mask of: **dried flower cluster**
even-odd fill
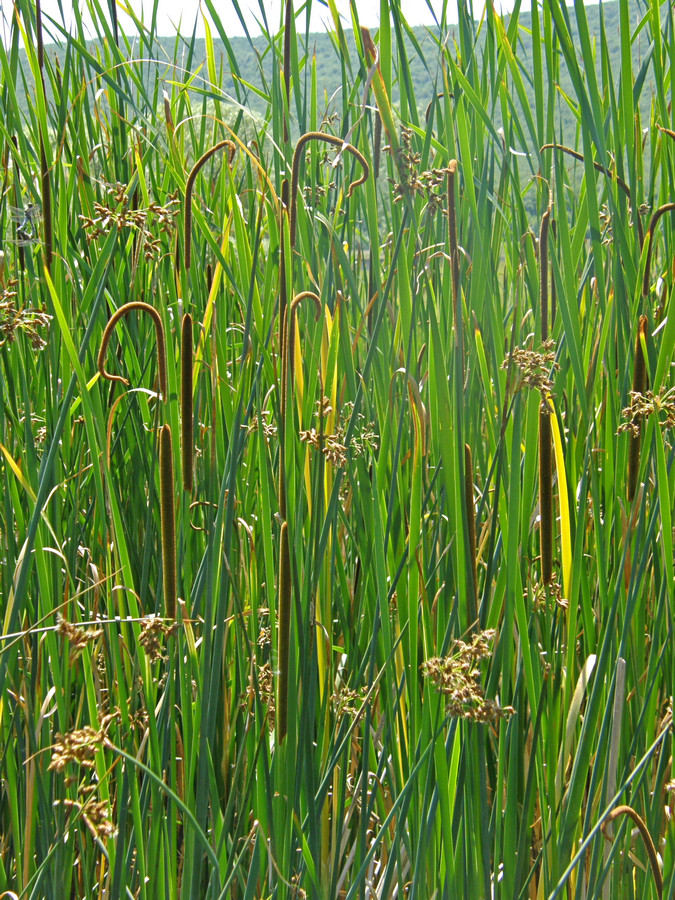
[[[77,810],[95,840],[101,840],[114,837],[117,830],[109,818],[108,805],[105,801],[96,801],[90,798],[83,803],[79,801],[64,799],[61,803],[66,807]]]
[[[154,616],[150,616],[142,620],[142,628],[139,643],[143,648],[151,663],[164,659],[163,650],[163,642],[170,634],[174,632],[177,626],[175,622],[167,624],[160,618]]]
[[[10,281],[0,294],[0,347],[15,340],[17,330],[23,332],[29,340],[33,349],[37,351],[42,350],[46,345],[46,340],[40,332],[47,328],[52,317],[43,310],[25,306],[21,307],[16,305],[15,300],[17,294],[14,289],[17,283],[16,281]]]
[[[300,440],[307,443],[326,457],[335,468],[345,467],[347,460],[347,433],[353,411],[353,403],[349,402],[345,404],[338,419],[334,433],[325,433],[323,429],[323,420],[329,416],[333,411],[329,398],[324,397],[322,402],[317,401],[315,415],[320,421],[320,426],[318,430],[314,427],[299,433]],[[369,451],[375,451],[378,445],[373,423],[367,423],[363,415],[359,414],[357,418],[357,427],[350,438],[349,449],[354,457],[362,455]]]
[[[547,397],[552,392],[553,386],[550,376],[552,370],[557,370],[560,366],[555,360],[555,343],[552,339],[543,342],[539,351],[523,348],[516,348],[506,356],[501,368],[508,369],[512,363],[517,370],[518,376],[514,389],[514,393],[526,387],[538,390],[542,393],[542,410],[551,412]]]
[[[164,207],[154,201],[146,208],[131,209],[127,189],[124,185],[118,183],[114,185],[107,185],[107,192],[111,198],[108,205],[94,202],[94,217],[79,215],[87,236],[87,240],[91,241],[115,229],[118,233],[126,229],[134,230],[140,235],[141,247],[145,260],[155,258],[161,250],[161,241],[153,235],[151,229],[155,228],[162,233],[172,235],[175,228],[175,221],[179,213],[179,202],[177,192],[170,196]]]
[[[551,602],[561,609],[566,610],[569,606],[569,601],[562,597],[562,589],[556,573],[553,573],[552,579],[548,584],[538,583],[535,585],[532,603],[533,609],[538,611],[550,609]]]
[[[70,660],[71,664],[83,651],[88,644],[102,636],[103,632],[103,628],[86,628],[69,622],[59,615],[57,621],[57,633],[66,639],[70,645],[71,649],[70,654]]]
[[[394,202],[401,202],[404,197],[417,194],[426,197],[427,203],[426,213],[432,217],[443,206],[446,169],[433,169],[422,172],[417,171],[421,160],[420,154],[412,150],[413,130],[404,126],[401,130],[400,146],[396,152],[397,170],[402,181],[388,180],[393,184]]]
[[[619,426],[618,433],[629,431],[636,437],[640,435],[640,422],[652,415],[656,417],[661,429],[675,428],[675,389],[671,389],[662,395],[655,395],[651,390],[644,393],[630,391],[631,405],[622,410],[622,417],[628,420]]]
[[[480,683],[480,662],[491,655],[491,643],[495,634],[494,629],[475,633],[470,644],[458,640],[454,642],[452,653],[444,658],[435,657],[423,663],[423,674],[428,677],[438,690],[448,698],[446,709],[450,716],[469,719],[477,722],[494,724],[499,720],[515,713],[514,707],[501,707],[497,702],[485,698]]]
[[[95,753],[107,743],[107,732],[112,722],[119,719],[120,715],[118,711],[103,717],[99,730],[87,725],[80,729],[76,729],[65,734],[57,734],[52,749],[52,758],[48,768],[58,772],[63,772],[68,764],[72,762],[84,767],[93,768],[95,764]]]

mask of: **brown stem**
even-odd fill
[[[128,385],[129,381],[123,377],[109,373],[105,369],[105,358],[109,341],[117,322],[130,311],[136,309],[147,312],[151,317],[155,326],[157,344],[159,379],[161,396],[165,401],[168,395],[167,384],[167,359],[163,324],[159,312],[149,304],[142,301],[132,301],[119,308],[109,320],[104,331],[98,356],[98,370],[101,377],[112,381],[116,381]]]
[[[290,219],[291,241],[291,249],[295,246],[297,211],[297,200],[299,180],[299,172],[302,155],[302,150],[307,143],[314,141],[328,143],[352,154],[359,161],[364,171],[361,177],[350,183],[347,193],[347,197],[351,196],[354,188],[364,183],[367,179],[370,171],[368,162],[358,149],[349,143],[338,137],[320,132],[307,132],[298,139],[293,157],[291,189],[290,193],[291,207]]]
[[[173,457],[171,431],[169,424],[165,424],[162,428],[160,434],[160,504],[162,543],[163,582],[166,617],[175,619],[176,609],[177,578],[176,561],[175,526],[175,511],[173,477]]]
[[[469,551],[471,560],[472,593],[469,611],[469,619],[472,626],[478,621],[478,599],[476,547],[475,526],[475,510],[473,494],[473,474],[472,453],[469,445],[465,443],[465,457],[464,478],[465,502],[467,514]]]
[[[628,482],[627,493],[628,502],[632,503],[636,493],[640,464],[641,428],[641,419],[635,416],[632,423],[633,427],[630,432],[629,445]],[[634,372],[632,389],[633,393],[645,394],[647,383],[646,362],[644,356],[642,342],[646,337],[647,333],[648,319],[644,315],[640,317],[635,347]],[[638,429],[636,434],[633,430]]]
[[[539,418],[539,474],[540,496],[540,529],[541,563],[542,582],[547,586],[552,581],[553,567],[553,510],[552,487],[552,442],[550,418],[550,413],[544,409],[540,409]]]
[[[594,160],[592,164],[596,171],[600,172],[607,176],[610,180],[614,180],[627,197],[633,210],[633,205],[630,187],[617,174],[612,172],[606,167]],[[584,161],[584,155],[566,146],[558,144],[545,144],[540,148],[540,152],[549,149],[554,149],[565,153],[582,162]],[[643,244],[644,236],[642,222],[638,211],[634,209],[634,215],[637,224],[640,248]]]
[[[675,210],[675,203],[670,202],[663,205],[654,212],[650,220],[647,233],[648,249],[643,280],[642,293],[643,297],[647,297],[649,293],[649,289],[651,265],[653,246],[654,231],[661,217],[667,212]]]
[[[184,218],[185,243],[184,247],[185,267],[186,271],[190,270],[191,260],[192,216],[192,192],[196,178],[200,170],[207,161],[218,151],[226,147],[229,147],[229,161],[231,162],[236,151],[236,145],[230,140],[225,139],[217,143],[206,151],[197,161],[193,167],[188,177],[186,184]]]
[[[183,316],[181,342],[181,440],[183,487],[186,492],[191,492],[193,484],[193,327],[191,314],[187,313]]]
[[[653,875],[659,900],[663,894],[663,877],[660,867],[657,852],[653,840],[645,822],[635,809],[627,805],[621,805],[614,808],[608,815],[603,824],[603,833],[605,833],[605,826],[621,815],[626,815],[634,822],[638,829],[645,845]]]
[[[277,743],[281,744],[287,732],[289,671],[290,631],[292,589],[288,527],[285,520],[281,525],[278,590],[278,660],[279,664],[278,691],[276,715]]]

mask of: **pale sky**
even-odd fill
[[[158,0],[158,31],[160,35],[174,35],[179,21],[181,33],[188,35],[192,33],[196,16],[199,15],[197,34],[203,36],[202,15],[208,15],[205,5],[199,13],[199,0]],[[240,5],[246,16],[248,26],[252,34],[258,33],[256,18],[261,19],[260,7],[263,3],[270,27],[277,31],[281,21],[280,10],[282,0],[240,0]],[[434,20],[431,9],[440,17],[444,0],[399,0],[404,16],[410,25],[434,25]],[[152,8],[152,0],[117,0],[119,26],[131,36],[136,30],[131,21],[125,17],[123,11],[125,7],[130,6],[139,18],[143,18],[143,9],[148,15]],[[231,0],[213,0],[215,5],[229,36],[243,35],[243,30]],[[379,23],[380,0],[355,0],[361,24],[376,28]],[[333,27],[328,6],[320,0],[313,0],[312,7],[311,31],[320,31]],[[43,16],[51,16],[61,21],[58,0],[42,0]],[[351,18],[349,12],[349,0],[336,0],[336,6],[342,18],[344,27],[351,28]],[[13,3],[0,0],[1,21],[0,28],[6,34],[7,24],[6,17],[11,14]],[[448,18],[450,22],[456,21],[456,0],[445,0],[448,8]],[[72,13],[72,0],[61,0],[67,23]],[[481,13],[484,0],[475,0],[474,11],[476,15]],[[298,28],[304,30],[305,20],[303,14],[296,20]],[[512,6],[512,2],[504,0],[504,11]],[[296,8],[304,6],[303,0],[296,0]],[[102,0],[101,7],[107,9],[106,1]]]

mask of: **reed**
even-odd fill
[[[187,313],[183,316],[181,335],[181,440],[183,487],[186,492],[191,493],[193,484],[193,459],[194,447],[193,424],[194,415],[193,404],[193,326],[191,314]]]
[[[177,575],[175,524],[174,476],[173,467],[173,452],[171,430],[169,424],[164,424],[160,431],[159,469],[160,475],[160,499],[162,550],[163,582],[165,613],[167,618],[174,619],[176,615]]]
[[[629,503],[633,503],[636,493],[640,467],[640,456],[642,423],[639,416],[634,416],[630,430],[627,487],[627,498]],[[647,372],[643,344],[646,340],[648,331],[648,319],[644,315],[640,317],[635,345],[632,390],[633,394],[644,394],[647,387]]]

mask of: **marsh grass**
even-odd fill
[[[0,60],[2,299],[0,306],[0,890],[24,898],[348,898],[649,898],[675,891],[672,735],[674,566],[672,173],[675,162],[670,86],[675,58],[672,8],[654,0],[620,8],[620,47],[612,57],[602,9],[592,35],[584,5],[553,1],[503,20],[490,4],[478,22],[464,2],[451,41],[445,4],[424,48],[395,3],[386,3],[377,33],[361,27],[356,3],[346,24],[328,2],[342,90],[333,98],[321,95],[310,39],[289,3],[279,24],[259,12],[267,43],[258,82],[224,93],[225,70],[239,71],[223,23],[209,0],[205,65],[197,71],[195,35],[176,37],[173,60],[162,58],[152,13],[127,36],[96,0],[87,3],[98,40],[90,42],[78,12],[72,35],[30,3],[19,0]],[[42,240],[13,245],[8,206],[42,203]],[[657,857],[614,818],[625,813],[652,839]],[[430,94],[416,98],[410,58],[425,65]],[[40,48],[52,37],[66,49],[60,64]],[[531,34],[530,72],[520,65],[519,46]],[[576,121],[574,133],[558,133],[564,107]],[[345,25],[352,27],[358,59],[346,52]],[[650,44],[640,64],[631,55],[638,38]],[[182,491],[173,476],[182,455]]]

